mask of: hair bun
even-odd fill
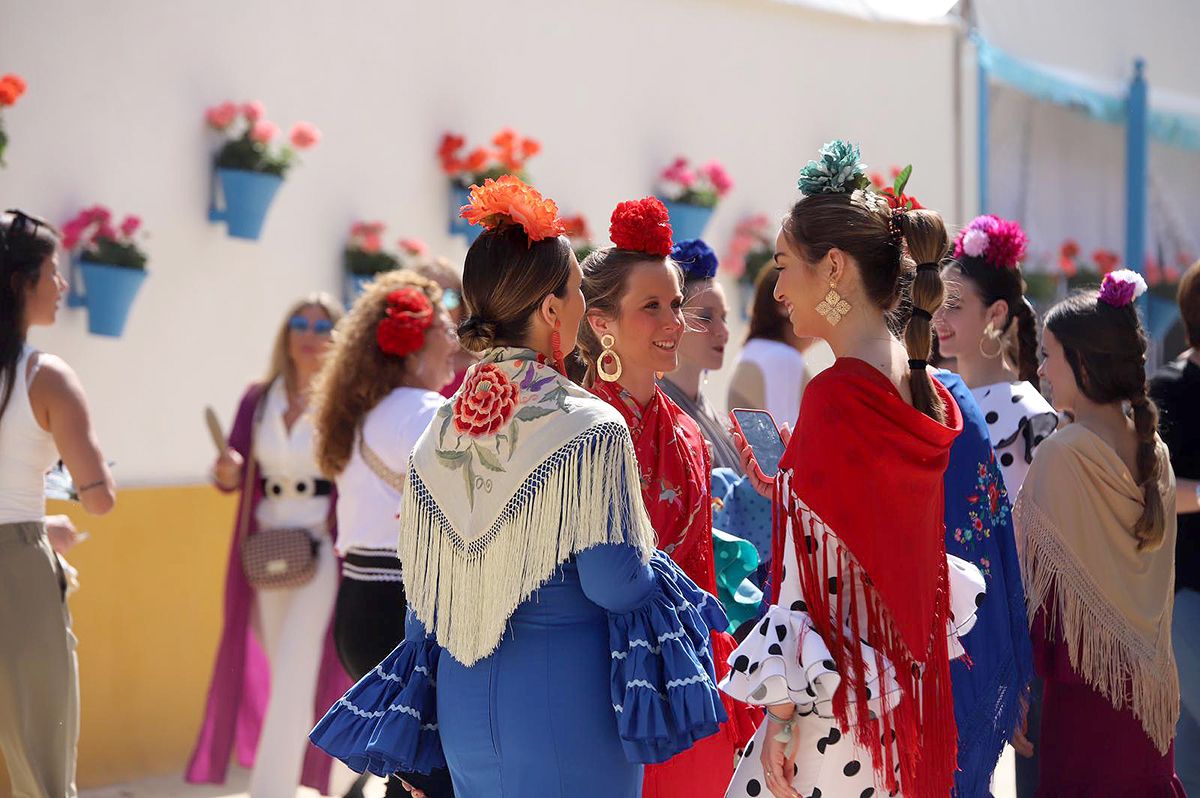
[[[473,351],[480,351],[491,346],[497,335],[499,326],[497,322],[473,314],[464,318],[458,325],[457,332],[463,346]]]
[[[663,257],[670,255],[672,248],[672,231],[666,206],[656,197],[648,197],[619,203],[613,212],[610,225],[610,238],[618,248]]]

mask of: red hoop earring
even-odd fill
[[[562,375],[566,376],[566,368],[564,356],[561,347],[560,327],[561,322],[557,319],[551,335],[552,353],[554,358],[555,366]]]

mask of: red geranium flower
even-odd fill
[[[478,437],[491,437],[511,419],[516,412],[520,390],[495,363],[487,363],[475,368],[455,399],[453,410],[454,427],[458,433]]]
[[[664,257],[670,254],[672,247],[672,231],[666,206],[656,197],[647,197],[639,200],[620,202],[611,216],[610,237],[617,248]]]

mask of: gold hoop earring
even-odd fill
[[[991,322],[985,328],[984,333],[979,342],[979,349],[982,356],[988,359],[995,359],[1000,357],[1003,351],[1003,343],[1001,340],[1001,335],[996,332]],[[984,341],[991,340],[997,343],[997,347],[994,353],[988,353],[984,348]]]
[[[831,326],[836,326],[851,311],[852,307],[839,293],[836,289],[836,284],[831,280],[829,291],[815,309],[825,318]]]
[[[615,382],[619,380],[623,370],[622,364],[614,348],[616,339],[610,334],[604,334],[600,341],[603,350],[595,363],[598,376],[605,382]],[[607,358],[612,360],[612,370],[607,372],[605,365]]]

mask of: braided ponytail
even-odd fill
[[[1085,291],[1076,293],[1054,306],[1047,315],[1046,327],[1061,344],[1079,390],[1086,397],[1099,405],[1129,401],[1137,440],[1136,479],[1143,492],[1144,509],[1131,531],[1139,550],[1154,550],[1162,544],[1166,520],[1166,502],[1159,485],[1162,473],[1156,433],[1158,418],[1158,409],[1149,397],[1145,368],[1147,339],[1133,304],[1114,306],[1098,300],[1098,291]]]
[[[1017,303],[1009,309],[1016,323],[1017,343],[1016,363],[1019,379],[1029,383],[1036,389],[1040,391],[1040,381],[1038,375],[1038,335],[1036,315],[1027,298],[1023,294]]]
[[[944,295],[944,285],[937,263],[948,248],[948,238],[940,213],[927,209],[904,211],[893,211],[893,220],[903,235],[909,258],[920,264],[911,283],[912,311],[904,330],[904,342],[910,358],[910,371],[909,382],[914,408],[940,422],[945,421],[945,405],[934,386],[927,365],[932,352],[932,313],[942,306]],[[910,271],[915,265],[909,261],[903,265]]]
[[[1159,416],[1157,407],[1147,394],[1144,379],[1141,388],[1130,399],[1134,424],[1138,439],[1137,460],[1138,482],[1143,491],[1144,501],[1143,511],[1134,528],[1134,535],[1138,541],[1138,549],[1156,550],[1162,543],[1165,526],[1165,506],[1159,487],[1162,465],[1158,452],[1156,432]]]

